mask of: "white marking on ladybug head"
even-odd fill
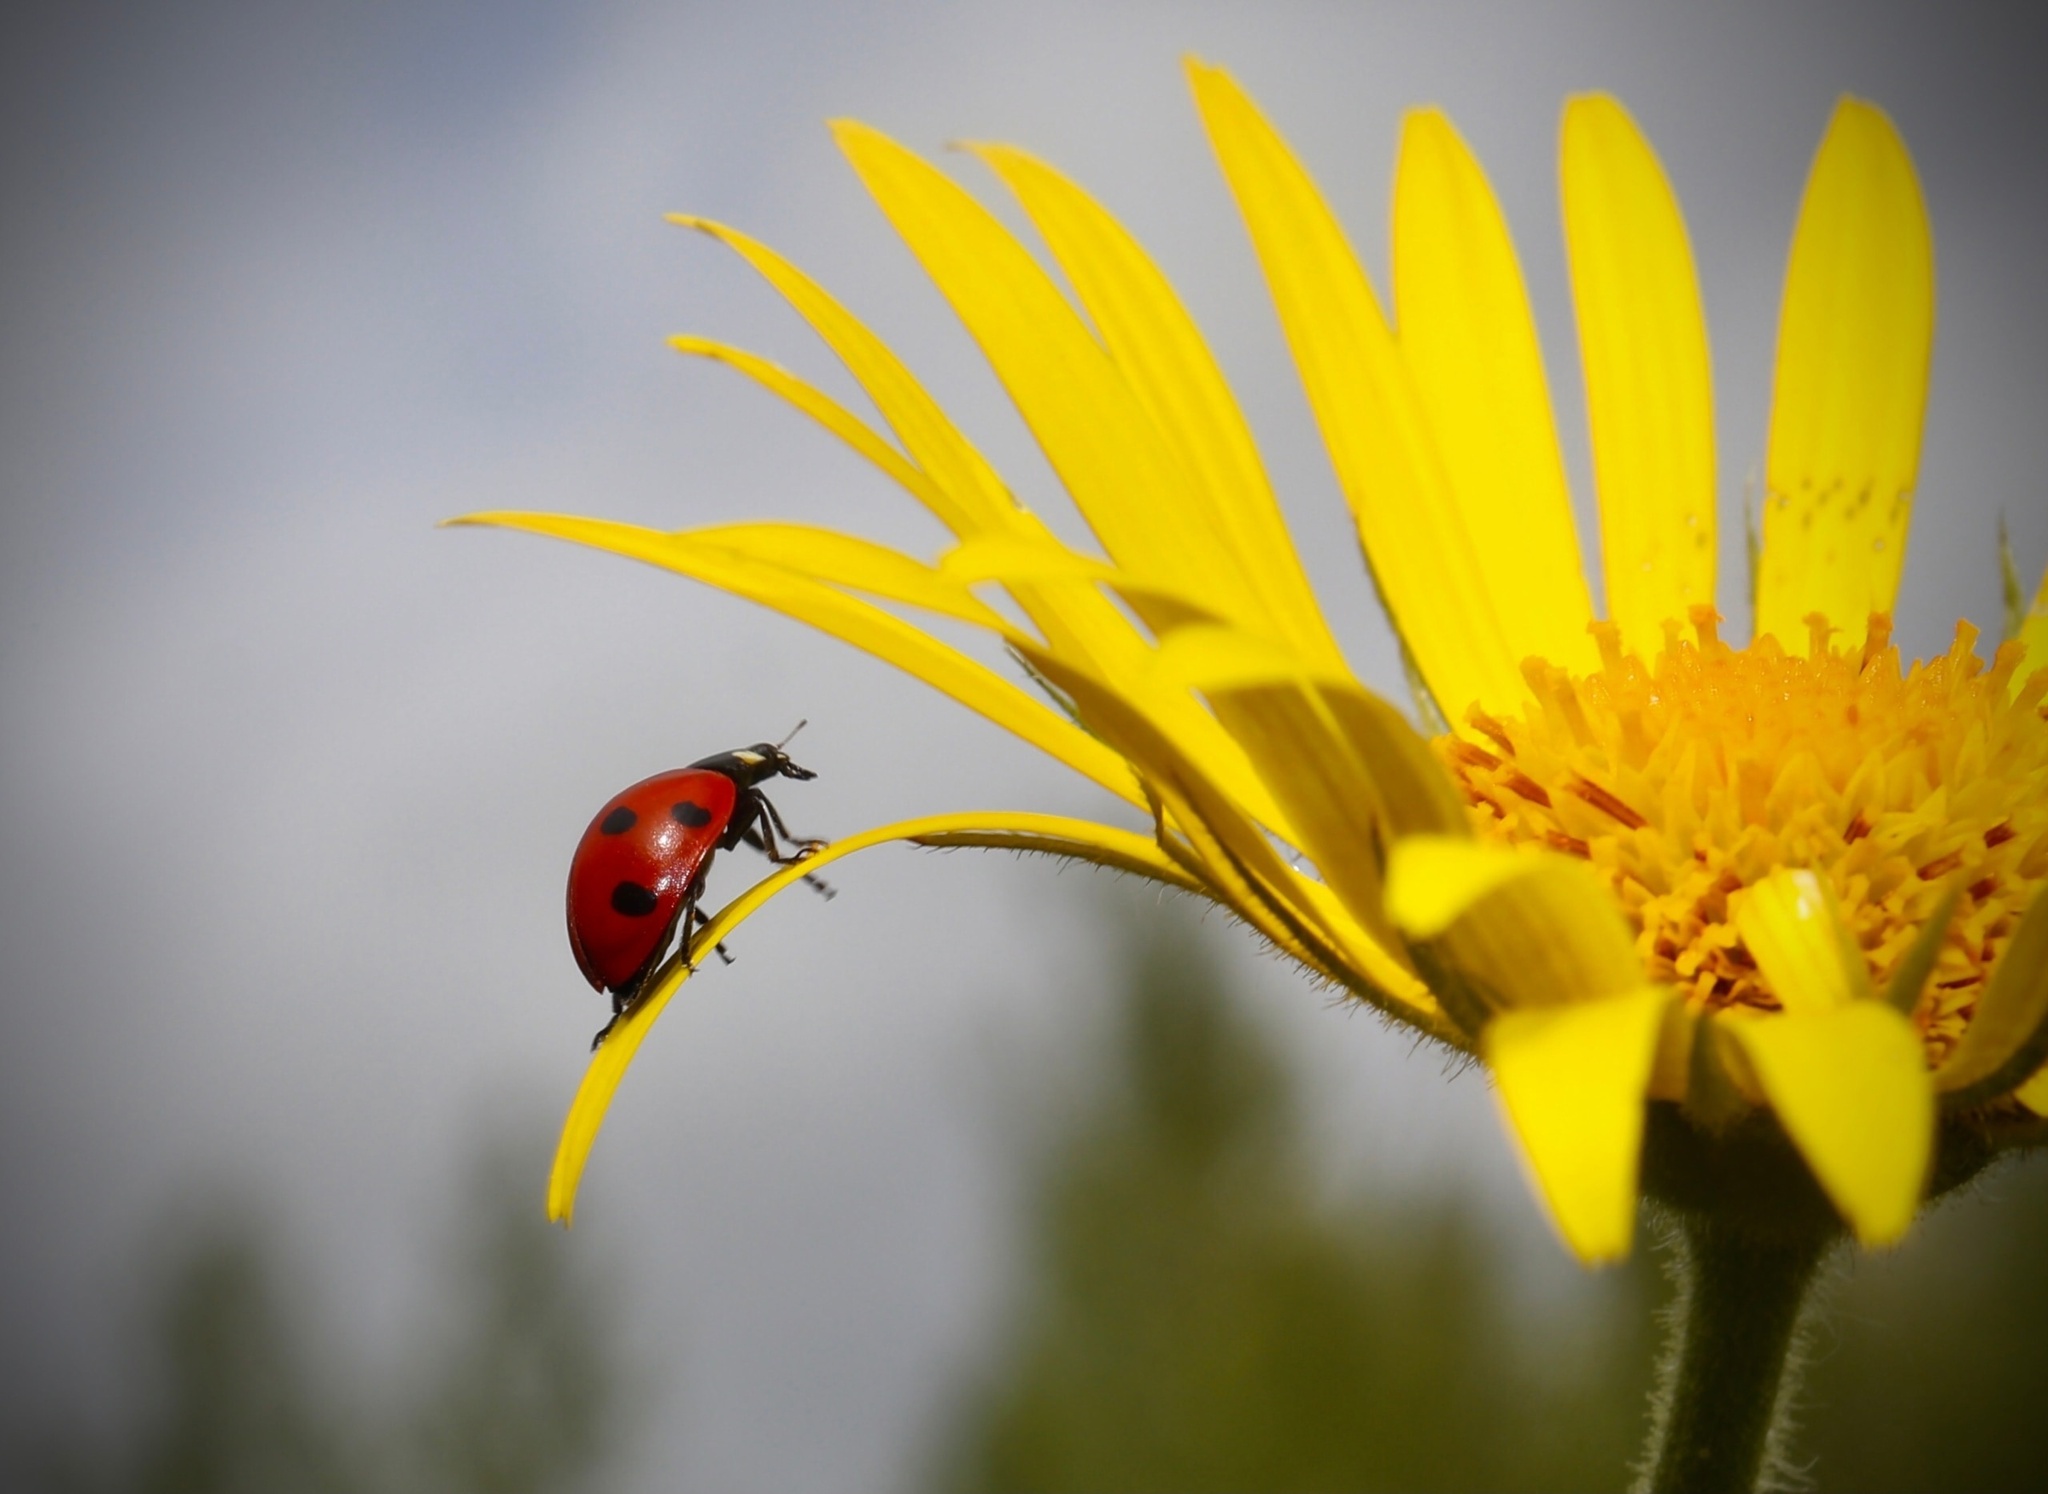
[[[733,755],[739,762],[746,766],[751,767],[757,766],[766,760],[762,755],[749,749],[737,750]]]

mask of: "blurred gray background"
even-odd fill
[[[308,1265],[340,1361],[385,1364],[436,1295],[433,1247],[482,1116],[567,1105],[604,1003],[581,983],[559,927],[568,850],[610,791],[648,773],[808,722],[799,757],[821,776],[778,796],[793,827],[829,837],[913,813],[997,806],[1126,817],[1083,783],[882,665],[683,579],[525,537],[431,526],[478,507],[543,507],[680,527],[753,516],[827,523],[931,555],[939,530],[833,442],[732,374],[666,352],[671,331],[737,340],[857,398],[791,314],[715,245],[661,223],[671,209],[725,218],[790,253],[889,338],[1028,499],[1074,533],[1050,476],[970,344],[835,154],[822,121],[852,114],[927,152],[963,136],[1017,141],[1076,175],[1147,242],[1194,308],[1247,407],[1332,620],[1367,682],[1398,692],[1400,674],[1239,224],[1210,160],[1177,66],[1190,50],[1234,69],[1314,169],[1378,277],[1399,111],[1442,103],[1484,159],[1518,234],[1589,538],[1583,431],[1555,203],[1554,122],[1573,90],[1618,92],[1657,143],[1688,213],[1714,340],[1723,494],[1723,607],[1741,636],[1740,492],[1762,449],[1773,324],[1786,244],[1810,152],[1841,90],[1881,101],[1913,148],[1935,223],[1941,294],[1934,392],[1899,627],[1910,650],[1939,650],[1958,615],[1997,629],[1996,523],[2002,513],[2030,585],[2048,558],[2048,209],[2043,29],[2010,6],[1512,4],[450,4],[14,7],[0,49],[5,226],[0,321],[0,1363],[15,1421],[120,1426],[140,1397],[131,1347],[151,1232],[225,1185],[260,1192]],[[820,1491],[896,1487],[926,1466],[950,1393],[985,1353],[1018,1270],[1019,1156],[1086,1086],[1110,982],[1101,881],[1009,859],[882,849],[843,865],[836,901],[789,897],[740,932],[736,964],[693,983],[644,1050],[597,1147],[572,1242],[625,1290],[646,1408],[616,1479],[625,1488]],[[1484,1089],[1231,940],[1222,945],[1304,1088],[1304,1123],[1333,1197],[1458,1199],[1523,1262],[1515,1289],[1560,1315],[1586,1289],[1528,1200]],[[727,895],[758,872],[732,857],[713,884]],[[546,1145],[527,1147],[538,1212]]]

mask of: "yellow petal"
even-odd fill
[[[1818,611],[1852,640],[1862,639],[1869,612],[1892,610],[1903,561],[1920,445],[1935,317],[1932,235],[1910,157],[1888,118],[1872,105],[1846,97],[1838,104],[1809,176],[1793,241],[1780,319],[1769,443],[1757,631],[1773,633],[1789,651],[1807,648],[1806,614]]]
[[[1210,626],[1178,629],[1162,641],[1160,671],[1204,693],[1298,830],[1298,845],[1355,918],[1391,949],[1400,947],[1382,912],[1382,850],[1417,813],[1435,807],[1446,825],[1464,830],[1467,816],[1452,784],[1421,739],[1390,710],[1374,716],[1371,697],[1345,671],[1323,672],[1281,648],[1229,628]],[[1362,718],[1383,730],[1355,735],[1350,727]],[[1339,696],[1351,707],[1341,716],[1331,707]],[[1391,718],[1400,738],[1388,740],[1385,718]]]
[[[1822,1187],[1862,1242],[1876,1246],[1898,1240],[1912,1221],[1929,1168],[1934,1132],[1934,1106],[1921,1041],[1908,1020],[1883,1002],[1861,1001],[1830,1011],[1761,1016],[1719,1024],[1749,1060],[1765,1096]]]
[[[1111,693],[1054,658],[1026,647],[1020,651],[1071,697],[1087,725],[1140,769],[1147,784],[1157,791],[1201,860],[1203,876],[1245,920],[1284,947],[1300,949],[1307,961],[1412,1025],[1448,1041],[1462,1041],[1422,982],[1327,889],[1291,868],[1262,828],[1132,699]]]
[[[1194,594],[1168,579],[1145,581],[1104,561],[1073,551],[1047,537],[1036,539],[1012,535],[987,535],[964,540],[940,558],[939,569],[951,580],[967,584],[994,579],[1014,590],[1037,591],[1049,583],[1093,585],[1099,583],[1113,588],[1158,631],[1195,624],[1218,624],[1224,621],[1208,598]]]
[[[777,893],[826,864],[857,851],[893,841],[946,842],[946,838],[974,834],[1036,836],[1042,841],[1033,848],[1064,855],[1061,844],[1119,859],[1112,863],[1148,876],[1154,874],[1128,833],[1056,816],[995,812],[939,815],[906,820],[835,841],[799,863],[783,867],[740,895],[713,917],[689,943],[690,961],[671,959],[638,1002],[614,1026],[592,1056],[563,1126],[550,1176],[547,1209],[549,1219],[569,1225],[585,1164],[616,1090],[644,1038],[691,971],[692,966]]]
[[[1662,648],[1661,623],[1715,600],[1716,480],[1709,343],[1694,263],[1679,205],[1655,154],[1621,104],[1597,93],[1573,98],[1564,113],[1561,147],[1563,213],[1599,502],[1607,615],[1620,626],[1625,646],[1648,660]]]
[[[1557,1005],[1622,994],[1642,985],[1642,971],[1630,933],[1604,883],[1583,861],[1546,852],[1514,850],[1435,836],[1413,836],[1396,843],[1389,862],[1389,915],[1419,941],[1417,958],[1425,975],[1448,1003],[1462,996],[1486,1011]]]
[[[1454,716],[1475,700],[1496,713],[1514,711],[1526,696],[1517,653],[1493,601],[1408,371],[1367,279],[1334,217],[1305,170],[1236,84],[1224,72],[1190,60],[1188,73],[1211,143],[1246,222],[1339,480],[1355,518],[1381,596],[1436,699]]]
[[[1486,1027],[1482,1050],[1539,1191],[1570,1248],[1589,1265],[1626,1257],[1632,1237],[1646,1094],[1669,994],[1647,989],[1595,1001],[1505,1013]]]
[[[930,477],[942,505],[933,511],[958,536],[1008,527],[1020,512],[998,476],[884,343],[808,276],[770,248],[730,227],[700,218],[672,214],[672,221],[708,234],[734,250],[786,298],[841,359],[902,442],[918,467]]]
[[[884,343],[808,276],[770,248],[723,224],[674,214],[671,220],[706,233],[733,249],[785,297],[841,359],[897,435],[924,481],[906,481],[904,486],[957,535],[1012,534],[1034,541],[1056,543],[1040,519],[1016,503],[992,468]],[[1021,585],[1011,588],[1022,608],[1055,649],[1110,679],[1129,679],[1140,666],[1145,646],[1122,613],[1094,588],[1065,586],[1046,593]],[[830,413],[787,381],[762,380],[818,419]],[[894,464],[846,430],[844,422],[826,420],[829,427],[903,481]],[[760,360],[735,365],[760,378]]]
[[[497,512],[475,514],[450,522],[511,528],[568,540],[675,571],[781,612],[897,666],[1133,803],[1146,803],[1127,765],[1110,749],[983,665],[880,608],[804,576],[694,538],[613,522],[546,514]]]
[[[2044,570],[2042,581],[2017,635],[2026,650],[2021,666],[2015,673],[2012,689],[2016,692],[2021,682],[2034,672],[2048,667],[2048,570]]]
[[[668,340],[676,351],[722,363],[749,377],[822,425],[913,495],[943,521],[953,510],[952,500],[927,475],[863,421],[821,391],[766,359],[732,346],[699,337],[675,336]],[[953,514],[963,526],[975,522],[963,514]]]
[[[1018,814],[1005,816],[1002,826],[990,828],[985,817],[977,817],[971,827],[934,830],[911,838],[919,845],[939,849],[964,848],[1004,849],[1026,854],[1041,854],[1082,861],[1158,881],[1194,895],[1214,899],[1217,893],[1166,855],[1152,838],[1125,830],[1061,816]]]
[[[1114,363],[1036,261],[992,215],[956,184],[915,155],[867,126],[843,120],[833,124],[836,139],[869,190],[973,335],[1085,518],[1117,565],[1142,580],[1168,580],[1210,596],[1213,605],[1235,619],[1254,621],[1260,614],[1226,534],[1184,511],[1191,479]]]
[[[2037,1116],[2048,1116],[2048,1066],[2044,1068],[2014,1091],[2014,1096]]]
[[[1848,928],[1829,884],[1810,870],[1781,868],[1750,886],[1735,905],[1735,925],[1770,989],[1788,1013],[1827,1012],[1873,995],[1867,965]]]
[[[2000,954],[1991,979],[1959,1043],[1934,1079],[1946,1105],[1958,1108],[1985,1103],[2013,1090],[2048,1061],[2048,894],[2036,893],[2010,942]]]
[[[826,582],[929,610],[991,631],[1007,638],[1025,636],[998,613],[979,600],[965,583],[944,570],[870,541],[823,528],[780,522],[753,522],[704,527],[686,532],[693,546],[713,547]]]
[[[1184,522],[1218,538],[1228,562],[1236,566],[1268,632],[1314,660],[1334,662],[1341,657],[1309,587],[1246,422],[1199,330],[1166,279],[1135,239],[1087,193],[1052,168],[1019,150],[1001,145],[971,147],[1011,189],[1044,238],[1125,379],[1182,461],[1191,481],[1182,497]]]
[[[1414,937],[1428,939],[1440,935],[1484,897],[1506,884],[1534,873],[1543,864],[1533,855],[1479,842],[1473,838],[1423,834],[1409,836],[1394,844],[1388,868],[1387,912],[1398,927]]]
[[[1597,655],[1587,631],[1592,615],[1536,330],[1506,221],[1481,168],[1446,116],[1424,108],[1407,114],[1401,138],[1393,214],[1393,279],[1398,339],[1487,587],[1514,647],[1581,673],[1598,668]]]

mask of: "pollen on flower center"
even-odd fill
[[[1973,652],[1976,629],[1960,621],[1949,653],[1903,670],[1887,617],[1875,616],[1861,649],[1831,648],[1824,620],[1813,616],[1810,656],[1790,655],[1768,634],[1740,651],[1718,640],[1712,609],[1693,609],[1694,640],[1672,622],[1654,665],[1623,651],[1613,624],[1594,624],[1603,667],[1582,679],[1534,657],[1523,665],[1537,704],[1504,721],[1470,708],[1465,730],[1435,744],[1465,792],[1482,833],[1509,843],[1542,845],[1588,859],[1615,890],[1651,979],[1679,987],[1700,1007],[1780,1006],[1736,932],[1729,899],[1778,867],[1808,868],[1828,875],[1880,990],[1952,885],[1960,894],[1941,954],[1913,1017],[1936,1064],[1966,1028],[1986,980],[2048,869],[2048,668],[2010,688],[2024,651],[2007,643],[1987,670]]]

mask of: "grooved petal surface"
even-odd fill
[[[1563,213],[1599,504],[1606,614],[1621,627],[1625,647],[1652,659],[1662,644],[1661,623],[1687,617],[1689,606],[1714,602],[1716,550],[1716,469],[1708,334],[1691,251],[1679,205],[1656,156],[1623,106],[1605,94],[1573,98],[1564,114],[1561,143]]]
[[[1521,1145],[1538,1189],[1569,1246],[1588,1265],[1617,1260],[1628,1254],[1633,1228],[1646,1094],[1664,1011],[1671,998],[1661,990],[1639,990],[1606,999],[1500,1015],[1486,1028],[1481,1046],[1511,1126]]]
[[[1592,615],[1536,329],[1506,221],[1478,162],[1440,110],[1411,111],[1403,125],[1394,200],[1393,273],[1398,340],[1485,584],[1514,648],[1581,672],[1595,667],[1596,653],[1586,630]]]
[[[1862,638],[1869,612],[1891,610],[1900,578],[1918,461],[1934,328],[1935,292],[1932,237],[1912,162],[1888,117],[1872,105],[1846,97],[1838,104],[1809,175],[1791,251],[1780,319],[1768,450],[1757,626],[1793,652],[1807,648],[1806,614],[1818,611],[1853,640]]]
[[[1858,1238],[1866,1244],[1887,1244],[1903,1236],[1916,1211],[1931,1159],[1935,1114],[1921,1041],[1908,1020],[1883,1002],[1863,1001],[1833,1011],[1785,1014],[1724,1022],[1720,1027],[1741,1047],[1781,1124]]]

